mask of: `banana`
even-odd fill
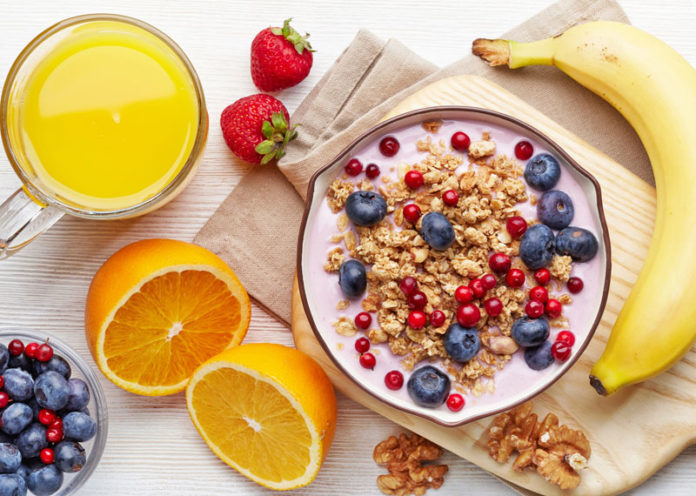
[[[671,47],[649,34],[627,24],[611,22],[592,22],[575,26],[558,36],[529,43],[500,40],[475,40],[472,51],[492,65],[507,65],[512,68],[538,64],[553,65],[612,104],[634,127],[648,153],[655,177],[657,193],[657,213],[655,230],[649,251],[639,276],[617,319],[604,352],[591,370],[590,381],[599,394],[608,395],[624,386],[645,380],[671,368],[690,348],[696,339],[696,254],[696,117],[696,70]]]

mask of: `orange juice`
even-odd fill
[[[194,82],[185,65],[171,48],[160,39],[142,28],[123,22],[105,20],[88,22],[74,27],[37,65],[27,80],[19,98],[12,102],[18,117],[14,123],[21,128],[10,133],[21,137],[26,156],[33,170],[27,171],[62,202],[97,211],[118,210],[138,205],[160,192],[175,178],[187,161],[197,136],[200,113]]]

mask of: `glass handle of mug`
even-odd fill
[[[62,217],[63,212],[51,206],[42,206],[30,197],[23,189],[19,189],[3,203],[0,206],[0,260],[4,259],[15,253],[25,246],[36,237],[50,227]]]

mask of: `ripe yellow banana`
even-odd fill
[[[634,127],[648,153],[655,177],[657,192],[657,214],[655,231],[647,257],[639,277],[617,319],[604,353],[591,371],[591,383],[600,394],[611,394],[621,387],[653,377],[675,364],[691,347],[696,339],[696,141],[696,70],[674,50],[660,40],[630,25],[612,22],[591,22],[573,27],[557,37],[526,43],[503,40],[475,40],[472,51],[492,65],[508,65],[511,69],[536,64],[553,65],[612,104]]]

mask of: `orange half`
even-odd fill
[[[241,342],[247,331],[250,318],[250,304],[248,296],[235,274],[217,255],[199,246],[175,240],[153,239],[133,243],[116,252],[97,272],[89,289],[86,306],[86,333],[91,352],[104,375],[118,386],[131,392],[148,396],[172,394],[185,388],[193,371],[209,358]]]

